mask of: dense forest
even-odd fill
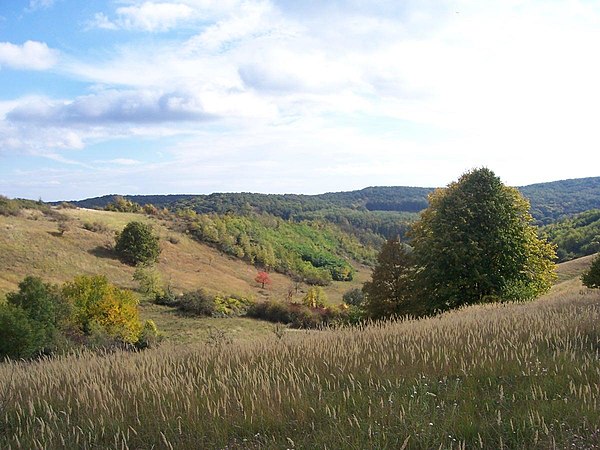
[[[166,207],[170,209],[189,208],[199,213],[233,213],[245,215],[249,212],[267,213],[284,219],[300,220],[322,218],[341,225],[346,221],[354,228],[371,230],[386,237],[402,232],[402,224],[427,206],[427,197],[433,188],[407,187],[369,187],[358,191],[328,193],[316,195],[235,193],[218,193],[207,195],[127,195],[127,199],[140,204],[152,204],[159,208]],[[539,224],[548,224],[564,217],[596,208],[600,208],[600,177],[594,177],[535,184],[518,188],[529,199],[533,216]],[[114,200],[114,194],[72,202],[77,206],[91,208],[103,208]],[[386,212],[389,214],[370,214]]]
[[[550,241],[557,245],[557,255],[560,262],[591,254],[600,251],[600,209],[593,209],[577,215],[563,219],[555,223],[543,227],[543,230],[547,235]]]

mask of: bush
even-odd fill
[[[84,334],[90,334],[94,331],[102,330],[115,339],[127,343],[134,343],[138,340],[141,330],[138,309],[138,300],[131,291],[120,289],[109,283],[104,276],[78,276],[71,282],[65,283],[62,290],[63,296],[74,306],[74,322]]]
[[[138,291],[145,297],[152,300],[163,297],[165,293],[162,287],[162,280],[160,274],[156,269],[153,268],[137,267],[133,275],[133,280],[139,283]]]
[[[160,253],[159,238],[153,232],[151,226],[140,222],[134,221],[127,224],[123,231],[118,235],[115,248],[116,251],[124,262],[132,265],[145,264],[150,264],[155,263]]]
[[[254,303],[252,300],[244,297],[234,295],[230,296],[224,296],[218,295],[214,297],[213,301],[215,305],[215,310],[214,315],[224,317],[232,317],[244,315],[247,311]]]
[[[95,221],[93,222],[85,222],[82,224],[82,228],[88,231],[99,233],[109,233],[111,230],[104,224],[100,222]]]
[[[211,316],[216,312],[216,308],[214,298],[203,289],[199,289],[184,294],[176,300],[175,305],[177,308],[186,313],[198,316]]]
[[[136,347],[142,349],[154,347],[160,342],[161,336],[155,323],[153,320],[146,320],[142,329],[138,342],[136,343]]]
[[[362,290],[357,288],[355,288],[350,290],[343,294],[343,301],[348,305],[358,307],[362,306],[365,298],[364,294]]]
[[[357,323],[361,318],[359,312],[350,308],[343,310],[332,307],[310,307],[302,304],[275,302],[268,301],[257,303],[250,306],[246,315],[253,318],[279,323],[288,324],[294,328],[312,329],[331,324],[338,323]]]

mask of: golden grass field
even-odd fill
[[[252,339],[230,339],[218,333],[207,332],[205,340],[183,345],[174,341],[140,353],[120,352],[102,355],[86,353],[33,362],[11,362],[0,365],[0,449],[118,448],[123,449],[257,449],[314,448],[333,449],[468,448],[499,449],[600,448],[600,291],[583,288],[577,277],[586,264],[584,260],[575,271],[575,263],[561,266],[559,273],[563,280],[547,295],[531,303],[473,306],[428,319],[389,322],[354,328],[287,332],[278,338],[270,325],[251,321],[244,325],[257,331]],[[176,326],[193,328],[194,318]]]

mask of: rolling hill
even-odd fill
[[[251,210],[256,212],[267,213],[286,219],[292,218],[301,219],[317,215],[328,216],[344,216],[352,222],[352,212],[384,212],[405,213],[404,219],[427,207],[427,196],[434,188],[410,187],[396,186],[398,187],[370,187],[355,191],[328,193],[315,195],[234,193],[218,193],[207,195],[180,194],[174,195],[125,195],[126,198],[142,205],[150,203],[158,207],[179,208],[191,208],[200,213],[214,212],[219,213],[244,213]],[[600,177],[593,177],[540,183],[519,187],[520,191],[530,200],[533,217],[541,224],[548,224],[562,217],[600,207]],[[70,202],[78,206],[88,208],[103,208],[115,199],[113,194],[99,197]]]

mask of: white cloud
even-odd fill
[[[30,70],[45,70],[51,68],[57,63],[58,57],[58,52],[48,47],[46,43],[28,40],[23,45],[18,45],[8,42],[0,42],[0,67],[4,66],[15,69]]]
[[[107,29],[116,29],[139,30],[151,32],[158,31],[164,32],[169,30],[190,19],[193,14],[193,9],[189,6],[183,3],[152,2],[148,1],[137,5],[118,7],[115,12],[116,16],[112,21],[104,13],[96,13],[90,25],[98,28]]]
[[[47,9],[53,6],[54,5],[56,0],[30,0],[29,4],[28,11],[35,11],[41,9]]]

